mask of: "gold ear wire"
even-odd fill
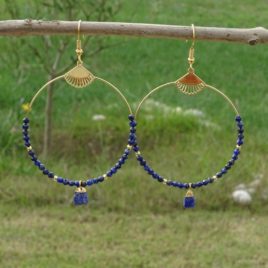
[[[194,24],[190,25],[192,26],[192,44],[189,50],[188,63],[189,61],[190,69],[194,69],[193,68],[192,66],[195,60],[194,55],[194,49],[195,41],[196,37],[195,28]]]
[[[191,46],[189,50],[188,60],[189,64],[188,72],[183,76],[177,80],[176,84],[179,90],[183,93],[187,95],[194,95],[198,93],[204,89],[206,85],[204,81],[199,77],[196,75],[194,70],[193,65],[195,61],[194,54],[194,48],[196,37],[196,33],[194,24],[191,24],[192,28],[192,42]]]
[[[77,45],[76,49],[77,59],[77,65],[81,65],[83,62],[81,58],[81,57],[83,53],[83,49],[81,47],[80,32],[81,24],[81,20],[78,21],[77,34]]]

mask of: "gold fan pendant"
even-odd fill
[[[87,86],[91,83],[92,83],[94,79],[94,75],[89,71],[81,64],[78,64],[78,65],[69,71],[64,75],[64,77],[67,83],[76,88],[82,88]]]
[[[205,82],[197,76],[192,68],[190,68],[187,74],[186,74],[180,78],[176,81],[176,84],[179,90],[183,93],[187,95],[193,95],[197,94],[205,88],[206,86]]]

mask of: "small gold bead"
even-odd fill
[[[128,144],[127,147],[128,150],[131,150],[132,148],[132,146]]]
[[[217,180],[217,176],[215,174],[212,178],[213,180]]]
[[[23,105],[22,103],[22,108],[24,112],[30,112],[31,111],[31,107],[29,103],[24,103]]]
[[[27,151],[31,151],[32,150],[32,146],[28,146],[30,147],[27,147]]]
[[[58,176],[56,175],[54,175],[53,179],[56,183],[57,182]]]
[[[103,174],[104,181],[105,180],[109,179],[108,178],[106,174]]]
[[[142,152],[138,151],[136,152],[136,156],[138,156],[142,154],[140,153]]]
[[[162,183],[166,185],[168,181],[168,180],[164,178]]]
[[[240,150],[241,150],[241,146],[237,145],[236,144],[236,148]]]

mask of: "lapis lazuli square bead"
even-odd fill
[[[75,192],[73,201],[74,203],[74,205],[83,205],[88,204],[88,197],[87,192]]]
[[[186,196],[184,199],[184,200],[183,204],[184,208],[194,208],[195,206],[195,200],[194,196]]]

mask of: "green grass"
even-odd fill
[[[176,212],[165,214],[131,213],[131,215],[109,212],[102,213],[82,208],[76,209],[55,204],[54,206],[44,207],[37,209],[8,206],[1,210],[5,217],[2,221],[0,232],[1,238],[0,243],[1,255],[0,264],[4,267],[105,267],[113,268],[126,267],[194,267],[202,268],[211,267],[267,267],[268,258],[266,253],[267,237],[263,235],[266,231],[267,216],[257,216],[247,211],[239,212],[227,212],[185,211],[181,213]]]
[[[36,90],[45,82],[47,77],[33,58],[33,64],[25,65],[24,81],[18,85],[11,70],[2,64],[0,76],[0,150],[0,267],[147,267],[235,267],[268,267],[267,253],[267,191],[267,141],[268,136],[267,119],[268,51],[265,45],[250,46],[238,44],[197,41],[195,71],[206,82],[219,88],[235,102],[245,122],[246,142],[240,159],[237,164],[224,179],[204,189],[194,191],[198,204],[194,211],[184,211],[181,206],[185,192],[161,185],[148,177],[136,161],[133,155],[119,173],[108,182],[89,188],[90,205],[85,208],[75,208],[71,205],[73,189],[50,182],[35,169],[27,158],[21,140],[20,125],[23,115],[20,107],[22,102],[29,100]],[[230,156],[235,143],[234,114],[220,96],[209,91],[192,98],[180,94],[175,88],[170,87],[153,95],[152,99],[160,104],[145,103],[139,116],[137,132],[142,153],[149,163],[164,177],[185,181],[203,179],[219,170]],[[52,147],[49,159],[40,158],[56,173],[71,178],[81,178],[101,175],[116,162],[127,142],[127,109],[114,92],[97,82],[84,90],[73,90],[62,82],[56,85],[54,97],[54,123]],[[93,73],[110,81],[119,87],[126,96],[134,111],[140,99],[157,85],[177,79],[186,72],[189,43],[173,40],[120,37],[94,37],[88,47],[84,47],[84,51],[91,51],[98,40],[117,45],[90,58],[85,54],[84,61]],[[121,21],[170,24],[233,27],[267,27],[266,1],[214,1],[210,0],[186,1],[123,1],[121,10],[114,20]],[[33,143],[39,154],[42,148],[43,116],[45,97],[44,92],[36,103],[31,116]],[[237,184],[249,184],[258,177],[262,177],[262,183],[253,195],[253,202],[247,206],[239,206],[232,201],[231,194]],[[200,118],[175,112],[177,106],[184,110],[195,108],[203,112],[204,116]],[[0,47],[4,52],[12,42],[14,46],[17,42],[10,38],[0,38]],[[40,37],[24,38],[43,51]],[[66,52],[61,68],[75,52],[71,46]],[[104,122],[91,120],[94,114],[106,115]],[[17,53],[28,55],[23,48],[17,46]],[[53,57],[55,51],[48,51],[48,57]],[[27,17],[31,17],[31,10],[25,10]],[[12,70],[17,71],[15,62]],[[210,122],[208,127],[203,122]],[[3,19],[8,19],[4,13]]]

